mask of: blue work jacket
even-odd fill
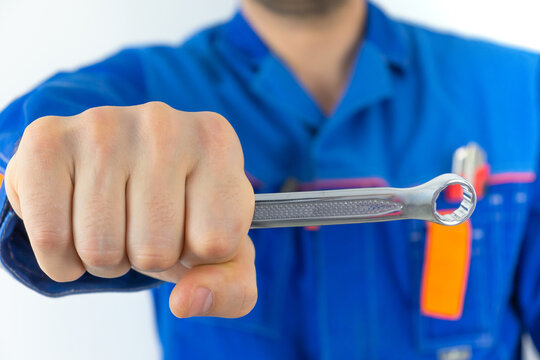
[[[93,107],[106,105],[127,106],[158,100],[183,111],[213,111],[224,115],[235,128],[245,152],[245,166],[256,192],[279,192],[287,178],[297,179],[299,189],[316,189],[391,185],[397,187],[414,186],[450,170],[455,149],[474,141],[485,150],[491,170],[484,197],[480,198],[470,223],[471,234],[463,301],[459,314],[449,319],[422,311],[422,279],[425,266],[427,224],[419,220],[368,224],[325,226],[318,229],[292,228],[252,230],[250,234],[255,244],[259,299],[252,313],[240,319],[203,318],[177,319],[169,311],[168,300],[172,287],[132,271],[119,279],[102,279],[86,274],[74,283],[54,283],[39,269],[30,247],[25,230],[1,191],[0,257],[6,269],[18,280],[44,295],[55,296],[89,292],[153,289],[157,322],[165,359],[514,359],[520,356],[520,338],[527,331],[540,344],[540,185],[536,179],[539,152],[540,96],[539,56],[530,53],[440,33],[390,19],[376,7],[369,4],[365,38],[359,46],[348,86],[337,108],[326,116],[283,62],[264,43],[240,13],[227,22],[200,32],[181,45],[127,49],[97,64],[68,73],[59,73],[13,103],[0,114],[0,170],[4,170],[27,124],[44,115],[70,116]]]

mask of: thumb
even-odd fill
[[[248,236],[233,259],[225,263],[197,266],[188,271],[185,275],[176,285],[171,294],[169,302],[172,313],[179,318],[183,318],[195,316],[213,316],[229,318],[236,318],[248,314],[253,308],[257,300],[256,274],[254,264],[255,250],[252,242]]]

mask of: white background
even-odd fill
[[[125,46],[152,43],[176,43],[202,26],[230,16],[237,5],[235,0],[98,0],[86,1],[60,0],[0,0],[0,108],[58,70],[69,69],[95,61]],[[139,359],[152,360],[160,357],[149,293],[84,295],[58,299],[50,299],[34,294],[13,280],[5,272],[0,272],[0,359],[16,360],[21,359]],[[540,1],[532,0],[376,0],[392,15],[437,28],[488,39],[540,51]],[[529,347],[528,359],[535,358]]]

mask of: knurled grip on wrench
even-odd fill
[[[476,203],[476,193],[473,186],[465,179],[455,174],[444,174],[422,185],[410,188],[368,188],[320,191],[262,194],[255,194],[255,209],[251,228],[266,228],[327,225],[377,222],[404,219],[411,219],[424,220],[444,225],[457,225],[467,220],[473,213]],[[463,197],[458,209],[448,214],[442,214],[437,211],[437,199],[443,190],[452,185],[460,185],[463,191]]]

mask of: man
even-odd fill
[[[243,0],[240,12],[229,22],[203,31],[179,47],[158,47],[126,50],[100,63],[72,73],[58,74],[12,104],[0,116],[0,150],[9,158],[4,185],[0,254],[5,267],[26,285],[49,296],[112,290],[125,291],[154,288],[157,321],[165,358],[334,359],[519,359],[521,333],[529,332],[535,342],[540,341],[540,261],[540,220],[535,175],[538,163],[540,106],[538,56],[474,41],[468,41],[390,20],[379,9],[360,0]],[[471,221],[454,232],[416,221],[322,227],[318,229],[273,229],[248,232],[253,211],[253,192],[276,192],[295,183],[295,190],[391,185],[400,187],[418,184],[451,170],[453,151],[473,141],[486,152],[492,173]],[[457,202],[441,197],[439,206],[452,208]]]

